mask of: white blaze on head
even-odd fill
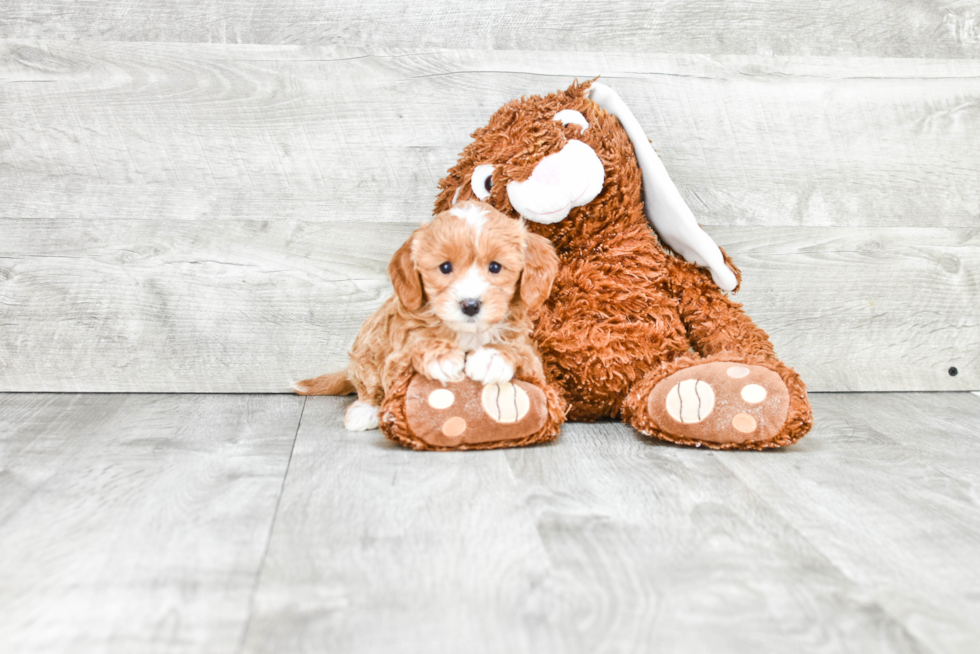
[[[534,169],[530,178],[522,182],[511,181],[507,185],[507,193],[513,207],[527,220],[543,224],[550,224],[558,222],[565,218],[572,208],[587,205],[601,192],[605,178],[603,165],[593,149],[582,141],[570,140],[559,152],[543,158]]]
[[[489,215],[484,208],[472,203],[464,203],[449,210],[451,214],[469,223],[478,237],[482,228],[489,219]]]

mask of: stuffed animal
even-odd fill
[[[479,129],[441,183],[435,209],[437,214],[464,200],[482,200],[515,219],[526,219],[530,230],[552,241],[561,263],[549,298],[534,315],[534,334],[549,384],[568,402],[568,420],[621,419],[648,436],[676,443],[720,449],[762,449],[789,445],[805,435],[813,423],[804,383],[793,370],[778,359],[767,336],[727,294],[740,286],[740,271],[697,223],[631,111],[613,90],[597,82],[577,83],[547,96],[529,96],[504,105]],[[429,447],[414,436],[433,421],[423,393],[407,391],[421,380],[405,377],[387,396],[381,410],[381,428],[389,437],[414,447]],[[519,433],[486,446],[524,444]],[[464,435],[454,447],[468,447]]]

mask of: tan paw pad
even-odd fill
[[[715,397],[712,387],[705,382],[697,379],[688,379],[678,383],[668,392],[665,403],[666,409],[671,418],[680,423],[698,423],[708,417],[714,407]]]
[[[485,413],[498,423],[511,424],[520,421],[528,412],[530,408],[530,400],[526,392],[521,388],[509,382],[484,385],[481,397],[481,402]]]
[[[441,432],[446,436],[450,438],[455,438],[463,434],[468,426],[464,418],[456,416],[448,419],[441,427]]]
[[[455,401],[455,396],[450,390],[443,388],[439,388],[430,393],[427,400],[430,407],[439,410],[443,410],[452,406]]]
[[[765,400],[767,393],[765,388],[757,384],[747,384],[740,392],[741,397],[747,402],[751,404],[757,404]]]
[[[744,413],[739,413],[732,417],[732,426],[741,433],[750,433],[756,430],[757,426],[757,422],[751,415]]]

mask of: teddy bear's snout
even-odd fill
[[[537,223],[550,224],[558,222],[566,217],[572,208],[582,206],[592,201],[601,192],[605,179],[604,168],[595,151],[582,141],[570,140],[560,151],[543,158],[535,167],[530,177],[522,182],[511,181],[507,185],[507,193],[513,207],[526,219]]]

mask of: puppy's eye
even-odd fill
[[[475,195],[481,200],[485,200],[490,196],[490,192],[493,185],[492,180],[492,174],[495,167],[491,164],[484,164],[476,167],[471,178],[471,187]]]
[[[439,270],[444,274],[448,274],[452,272],[452,264],[449,262],[444,262],[439,266]]]
[[[554,117],[554,120],[562,123],[563,126],[567,126],[570,124],[574,124],[580,126],[582,133],[588,129],[589,125],[586,119],[580,112],[567,109],[559,111]]]
[[[494,261],[489,264],[489,271],[494,274],[496,274],[500,272],[502,268],[499,263]]]

